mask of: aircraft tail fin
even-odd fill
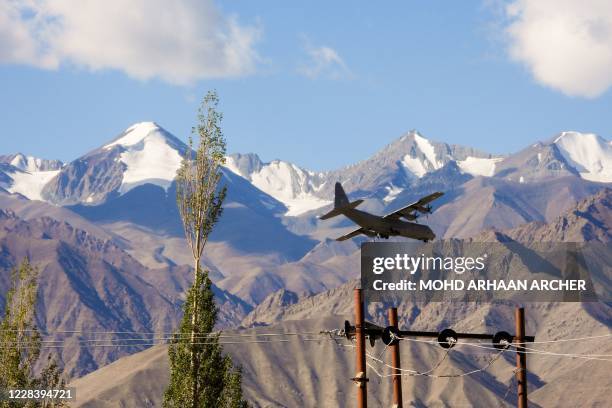
[[[347,196],[340,182],[336,182],[335,187],[335,195],[334,208],[341,208],[349,204],[349,201]]]
[[[342,214],[347,210],[355,208],[363,202],[363,200],[358,200],[350,202],[340,182],[335,183],[335,192],[334,209],[318,218],[322,220],[328,219]]]

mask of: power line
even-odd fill
[[[88,342],[111,341],[142,341],[165,340],[174,340],[189,339],[193,337],[187,334],[183,334],[179,336],[162,337],[142,338],[135,338],[97,339],[78,339],[77,342]],[[311,334],[304,334],[290,333],[286,334],[276,333],[275,334],[269,333],[263,334],[254,334],[242,335],[238,334],[234,335],[202,335],[194,336],[194,338],[202,339],[221,338],[232,338],[255,337],[287,336],[308,336]],[[71,338],[67,339],[49,340],[41,340],[42,343],[51,343],[66,342],[71,340]]]
[[[598,358],[601,357],[612,357],[612,355],[600,355],[582,354],[560,353],[556,353],[543,350],[530,348],[523,346],[518,346],[514,344],[509,344],[508,347],[524,349],[529,351],[518,351],[524,354],[547,355],[556,356],[560,357],[579,358],[589,360],[609,361],[612,362],[612,359]],[[491,350],[498,350],[495,348],[490,346],[486,346],[476,343],[471,343],[467,342],[465,343],[457,343],[457,345],[462,346],[476,347],[477,348]]]
[[[135,338],[101,339],[81,339],[77,340],[77,344],[83,344],[92,343],[92,346],[104,341],[115,342],[131,342],[127,344],[115,344],[118,346],[136,346],[156,344],[151,342],[160,341],[171,341],[176,339],[181,340],[184,335],[174,332],[147,332],[125,331],[96,331],[74,330],[59,330],[55,331],[44,331],[50,335],[71,334],[114,335],[145,335],[167,334],[174,335],[170,337]],[[199,339],[215,338],[226,339],[249,337],[305,336],[318,334],[339,335],[338,331],[333,331],[305,332],[278,332],[256,333],[231,333],[227,334],[221,331],[204,335],[195,336]],[[612,354],[591,354],[559,353],[546,350],[537,349],[523,346],[527,354],[537,354],[576,358],[592,359],[603,361],[611,361],[604,358],[612,358]],[[612,334],[607,334],[603,335],[591,336],[576,338],[532,342],[534,343],[545,344],[600,339],[612,336]],[[479,343],[461,342],[457,342],[457,345],[462,346],[476,347],[481,349],[496,350],[496,348]],[[423,343],[437,346],[438,342],[434,340],[425,340],[398,336],[398,339],[412,342]],[[41,340],[42,344],[53,343],[59,343],[69,341],[69,339],[63,339],[61,340]],[[36,330],[0,330],[3,332],[33,332]],[[509,347],[517,347],[510,343]],[[319,339],[308,339],[310,341]],[[145,343],[137,343],[141,341]],[[113,343],[107,346],[112,346]],[[16,344],[12,342],[9,344]]]
[[[52,344],[59,345],[64,343],[95,346],[100,343],[109,342],[118,346],[136,346],[156,344],[163,344],[168,342],[186,340],[191,340],[192,337],[187,335],[179,335],[181,336],[142,338],[98,338],[80,339],[68,338],[52,340],[44,339],[39,342],[43,345]],[[308,341],[325,340],[329,338],[308,338],[304,339],[303,337],[316,335],[321,333],[311,332],[287,332],[283,333],[261,333],[239,334],[225,334],[215,333],[195,336],[195,339],[221,339],[220,344],[226,343],[231,344],[237,343],[237,341],[230,343],[226,339],[262,337],[266,338],[285,337],[301,338]],[[0,345],[31,345],[35,344],[34,340],[12,341],[8,341],[0,342]],[[128,344],[119,344],[117,343],[127,343]]]
[[[543,341],[534,341],[529,343],[536,344],[554,343],[565,342],[592,340],[599,339],[607,337],[612,337],[612,334],[606,334],[604,335],[600,335],[584,337],[564,339],[551,340]],[[428,343],[437,345],[439,343],[435,340],[428,340],[418,339],[403,337],[397,337],[402,340],[406,340],[415,342]]]
[[[168,344],[176,338],[173,337],[162,337],[150,339],[82,339],[78,340],[74,343],[70,343],[70,339],[56,340],[41,340],[41,348],[63,348],[78,345],[84,346],[92,348],[99,347],[141,347]],[[574,358],[589,360],[612,362],[612,360],[604,357],[612,357],[612,355],[604,354],[583,354],[559,353],[543,350],[525,347],[523,345],[521,353],[548,356]],[[270,339],[268,340],[252,340],[234,341],[222,340],[218,342],[197,342],[192,344],[197,345],[220,344],[241,344],[284,343],[292,341],[287,339]],[[248,335],[246,337],[272,336],[293,336],[296,340],[305,341],[311,341],[336,340],[332,337],[308,338],[299,338],[299,336],[308,335],[306,331],[305,333],[268,333]],[[497,348],[476,343],[464,342],[457,342],[456,345],[461,346],[475,347],[486,350],[497,351]],[[23,346],[34,346],[35,343],[31,341],[19,342],[12,342],[0,342],[0,347],[4,346],[8,347],[16,345]],[[403,338],[405,340],[436,345],[437,343],[431,341]],[[244,337],[246,336],[241,335],[239,336],[227,336],[228,339]],[[196,339],[205,339],[210,338],[209,336],[197,336]],[[368,357],[381,361],[381,359],[368,354]],[[419,373],[415,370],[408,370],[404,369],[404,371],[410,371],[414,373]],[[517,347],[511,343],[508,347]],[[178,340],[184,340],[187,338],[178,338]],[[106,344],[103,342],[111,342]],[[379,356],[383,354],[385,349]]]
[[[37,332],[40,334],[48,336],[50,335],[73,334],[111,335],[169,335],[182,334],[179,332],[149,332],[127,331],[96,331],[74,330],[62,330],[46,331],[34,329],[27,329],[19,330],[15,329],[13,330],[0,330],[0,332],[9,332],[26,333]],[[236,337],[263,336],[275,336],[280,335],[284,336],[303,335],[312,335],[321,334],[321,332],[283,332],[277,333],[273,332],[263,333],[223,334],[223,331],[217,331],[209,334],[208,336],[213,337],[217,335],[229,337],[229,336]]]
[[[185,342],[181,344],[204,345],[211,345],[218,344],[222,345],[233,344],[253,344],[260,343],[258,344],[273,343],[287,343],[293,341],[286,339],[276,339],[272,340],[255,340],[233,341],[207,342]],[[101,347],[137,347],[144,346],[167,345],[172,344],[167,342],[151,342],[147,343],[139,343],[119,344],[115,343],[103,344],[90,344],[85,346],[92,348]],[[72,346],[72,344],[44,344],[39,347],[42,348],[64,348]],[[306,338],[299,341],[312,341],[319,342],[323,340],[330,340],[325,338]],[[25,347],[35,347],[33,342],[21,344],[20,346]],[[11,347],[15,344],[5,344],[6,347]]]
[[[553,343],[564,342],[579,341],[590,340],[602,338],[607,337],[612,337],[612,333],[608,334],[591,336],[577,338],[563,339],[552,340],[542,341],[536,341],[530,342],[534,344]]]
[[[518,346],[513,344],[509,344],[508,347],[518,349],[516,348],[525,349],[529,351],[518,351],[523,354],[546,355],[573,358],[577,358],[589,360],[608,361],[612,362],[612,359],[599,358],[599,355],[580,354],[562,353],[557,353],[549,352],[545,350],[534,349],[522,346]],[[480,348],[480,349],[493,350],[491,351],[498,350],[495,347],[482,345],[477,343],[464,342],[466,343],[457,343],[458,346],[464,346]],[[600,356],[607,357],[612,355],[600,355]]]
[[[464,343],[458,342],[457,345],[462,346],[469,346],[476,347],[488,350],[497,351],[498,353],[484,368],[478,369],[468,373],[468,375],[485,370],[497,360],[506,349],[499,350],[493,347],[483,346],[479,344],[466,342]],[[559,357],[580,358],[588,360],[605,361],[612,362],[612,360],[610,360],[599,358],[591,357],[587,355],[553,355]],[[375,357],[368,353],[366,353],[366,357],[390,368],[397,369],[391,366],[380,359]],[[418,370],[404,369],[400,369],[400,371],[412,373],[412,376],[420,375]],[[458,376],[465,376],[465,374],[460,375],[446,376],[424,375],[433,378],[452,378]],[[546,352],[522,351],[526,354],[531,354],[550,355]],[[355,346],[351,344],[337,344],[340,346],[345,347],[354,348]],[[394,375],[385,375],[385,377],[391,377]],[[434,344],[433,342],[426,341],[424,342]],[[411,341],[415,339],[407,339]],[[510,345],[510,347],[514,347],[514,345]],[[370,364],[368,366],[372,368]],[[516,369],[513,373],[516,373]],[[403,374],[409,376],[411,375],[405,374]],[[441,364],[440,360],[439,364]]]
[[[522,348],[532,351],[541,352],[541,353],[550,354],[561,355],[574,356],[576,355],[590,357],[612,357],[612,354],[587,354],[565,353],[558,353],[547,350],[538,349],[534,348],[526,347],[523,346]]]
[[[587,354],[565,353],[559,353],[538,349],[522,346],[519,347],[529,351],[521,351],[521,353],[530,354],[550,355],[562,357],[580,358],[589,360],[612,361],[604,358],[598,358],[601,357],[608,357],[612,358],[612,354]],[[461,342],[457,342],[456,345],[461,346],[475,347],[477,348],[489,350],[499,350],[492,346],[486,346],[481,343]],[[435,341],[423,340],[400,337],[400,339],[409,341],[429,344],[437,346],[438,342]],[[508,347],[517,348],[520,346],[512,344],[508,344]]]
[[[125,331],[98,331],[76,330],[54,330],[50,331],[44,330],[26,329],[24,330],[0,330],[0,332],[37,332],[45,336],[68,334],[114,335],[169,335],[182,334],[179,332],[163,332],[165,331],[153,332]],[[225,334],[221,331],[210,333],[205,337],[214,337],[218,335],[220,337],[246,337],[269,336],[296,336],[305,335],[328,334],[340,335],[337,330],[332,330],[313,332],[281,332],[257,333]],[[555,343],[601,339],[607,337],[612,337],[612,333],[601,335],[574,338],[539,341],[534,341],[529,343],[536,344]],[[398,336],[399,339],[409,341],[433,344],[437,345],[439,343],[434,340],[424,340]]]
[[[424,376],[434,378],[456,378],[463,377],[486,371],[507,349],[502,349],[483,366],[477,369],[459,374],[447,374],[441,375],[431,374],[441,363],[446,357],[450,349],[447,349],[447,351],[441,360],[429,370],[425,372],[421,372],[407,369],[398,369],[379,359],[377,359],[366,352],[366,356],[375,361],[389,368],[401,371],[403,374],[385,374],[381,376],[381,378],[388,377],[392,377],[397,375],[408,376]]]
[[[612,355],[608,354],[581,354],[563,353],[559,353],[536,349],[525,347],[521,347],[524,349],[529,350],[529,352],[539,354],[557,356],[589,359],[605,361],[612,361],[612,359],[608,360],[609,359],[599,359],[598,357],[612,357]]]

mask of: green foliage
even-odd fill
[[[47,365],[37,378],[34,374],[34,367],[40,355],[41,339],[35,323],[35,311],[36,303],[38,270],[30,264],[29,260],[25,258],[20,265],[12,270],[10,287],[6,295],[6,300],[4,316],[0,324],[0,389],[44,389],[63,387],[66,383],[60,378],[61,373],[55,361],[49,356]],[[22,407],[65,406],[57,404],[31,401],[24,403],[1,401],[0,407]]]
[[[240,367],[238,369],[234,369],[231,359],[227,358],[225,360],[225,376],[224,391],[222,395],[222,406],[229,408],[248,408],[249,404],[242,397],[242,371]]]
[[[40,355],[40,336],[35,325],[35,308],[37,289],[37,278],[38,272],[25,258],[22,263],[11,271],[11,284],[6,297],[4,317],[0,325],[0,389],[30,388],[33,384],[33,366]]]
[[[223,115],[216,110],[219,102],[217,94],[213,91],[209,91],[203,101],[198,114],[199,125],[192,129],[193,134],[198,136],[199,143],[194,155],[192,138],[189,139],[189,145],[176,176],[177,194],[177,203],[187,241],[192,251],[194,260],[198,263],[209,235],[222,212],[222,203],[226,194],[226,188],[217,189],[221,176],[220,166],[225,163],[225,140],[220,125]]]
[[[217,111],[218,99],[216,92],[209,92],[204,99],[198,114],[198,125],[192,130],[198,137],[199,143],[194,155],[192,138],[176,177],[177,191],[177,202],[188,245],[192,251],[194,262],[194,281],[188,292],[183,306],[184,314],[178,329],[169,346],[170,381],[164,395],[164,407],[181,408],[219,407],[240,408],[248,406],[242,397],[241,382],[242,377],[240,369],[235,369],[230,356],[224,355],[218,334],[212,333],[218,316],[209,273],[202,270],[200,262],[204,248],[210,234],[222,211],[222,205],[227,189],[217,187],[221,177],[220,166],[225,162],[225,141],[220,124],[223,115]]]
[[[223,355],[222,347],[219,343],[219,334],[212,334],[216,318],[217,310],[212,289],[212,283],[208,277],[208,271],[203,271],[199,276],[198,282],[189,289],[186,301],[184,305],[184,314],[177,333],[174,337],[169,347],[170,366],[171,370],[170,383],[164,395],[164,407],[247,407],[246,402],[242,400],[241,381],[241,371],[234,369],[231,359],[228,355]],[[198,327],[193,327],[192,318],[194,313],[199,315]],[[195,340],[191,341],[192,330],[196,331]],[[191,366],[194,355],[195,369]],[[197,310],[193,309],[193,304],[197,305]]]

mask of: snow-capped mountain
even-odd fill
[[[339,180],[353,197],[366,198],[363,208],[382,215],[433,191],[445,191],[445,195],[434,203],[435,210],[425,221],[440,238],[472,237],[487,228],[509,229],[533,221],[550,221],[582,199],[606,188],[611,181],[610,142],[593,135],[568,132],[500,158],[471,148],[432,141],[415,132],[407,133],[367,159],[345,168],[316,173],[282,160],[265,163],[253,154],[227,156],[222,183],[229,188],[222,215],[211,236],[203,260],[218,288],[237,298],[226,305],[228,319],[236,321],[245,310],[258,304],[277,290],[314,293],[337,287],[359,273],[358,240],[338,243],[332,240],[355,226],[342,217],[322,222],[315,217],[332,201],[334,183]],[[30,253],[39,263],[50,262],[41,277],[52,277],[57,284],[43,285],[45,303],[53,313],[45,315],[47,329],[78,330],[80,316],[96,316],[96,330],[171,330],[168,310],[172,302],[179,302],[192,261],[176,206],[174,178],[187,145],[152,121],[134,124],[98,148],[66,164],[18,155],[0,157],[0,211],[12,210],[19,219],[6,215],[0,270],[6,270]],[[62,356],[74,367],[92,359],[68,351]],[[61,286],[68,289],[68,302],[53,289]],[[129,325],[113,320],[119,314],[130,316]],[[115,299],[130,299],[129,311]],[[150,316],[142,311],[154,310]]]
[[[181,164],[182,156],[186,147],[182,142],[153,122],[141,122],[130,127],[120,136],[102,148],[107,151],[118,148],[122,151],[117,160],[126,166],[119,192],[124,193],[137,186],[149,183],[160,186],[167,190],[174,179],[177,171]]]
[[[317,173],[303,169],[291,163],[279,160],[275,160],[269,163],[263,163],[256,154],[234,154],[227,157],[225,165],[228,169],[250,181],[254,186],[283,203],[288,209],[286,216],[299,215],[310,210],[330,204],[331,200],[322,198],[316,195],[326,180],[324,173]]]
[[[162,264],[183,262],[175,249],[183,247],[183,229],[176,204],[176,186],[173,181],[188,146],[154,122],[143,122],[130,127],[113,140],[65,165],[43,188],[40,197],[47,202],[64,207],[91,221],[102,224],[120,236],[128,237],[133,251],[143,253],[147,262]],[[211,241],[243,254],[256,253],[259,258],[264,259],[263,255],[269,254],[270,259],[292,259],[300,256],[314,244],[310,238],[297,236],[289,231],[282,223],[281,217],[287,210],[286,206],[255,186],[251,182],[224,168],[222,184],[228,187],[222,220],[215,229]],[[222,259],[229,259],[220,250],[215,252]],[[178,243],[172,248],[173,239]],[[149,242],[153,236],[154,243]]]
[[[103,203],[108,197],[121,195],[140,185],[149,184],[160,186],[166,189],[170,186],[180,165],[182,155],[187,147],[184,143],[154,122],[143,122],[132,125],[111,142],[65,165],[59,172],[45,187],[42,192],[43,199],[58,205],[69,205],[84,203],[93,205]]]
[[[552,141],[537,143],[518,153],[506,156],[495,156],[467,147],[431,141],[414,130],[387,146],[370,158],[342,169],[323,172],[314,172],[280,160],[264,163],[254,154],[243,155],[237,154],[228,157],[227,167],[250,181],[257,187],[285,204],[289,209],[286,215],[299,215],[330,203],[335,181],[341,181],[348,192],[361,196],[366,195],[381,198],[384,203],[390,203],[407,191],[417,191],[431,185],[433,175],[439,173],[444,177],[433,176],[439,188],[444,188],[466,178],[481,177],[494,177],[522,183],[540,181],[546,179],[574,175],[590,181],[603,182],[612,182],[612,144],[599,136],[574,132],[564,132]]]
[[[27,156],[21,153],[9,155],[0,155],[0,163],[9,164],[23,171],[31,172],[50,171],[59,170],[63,164],[60,160],[51,160],[33,157],[34,156]]]
[[[546,142],[538,142],[506,158],[498,163],[494,176],[522,183],[567,176],[576,176],[586,180],[605,183],[612,182],[612,142],[590,133],[568,132],[563,132]]]
[[[20,194],[32,200],[42,200],[42,189],[51,179],[57,175],[63,164],[60,160],[50,160],[38,158],[17,153],[18,154],[0,156],[0,186],[10,192]]]
[[[607,141],[597,135],[590,133],[583,134],[576,132],[563,132],[554,140],[554,144],[570,166],[571,166],[579,173],[582,178],[593,181],[602,182],[612,182],[612,141]]]
[[[512,228],[530,221],[550,221],[579,200],[608,186],[610,143],[600,138],[574,133],[566,133],[548,141],[537,143],[515,154],[497,157],[471,148],[430,141],[416,132],[410,132],[391,143],[369,158],[348,167],[324,172],[312,172],[280,159],[265,164],[255,154],[227,156],[222,183],[229,187],[223,213],[211,236],[205,261],[219,287],[254,305],[281,287],[296,292],[314,292],[337,286],[349,277],[345,262],[327,262],[315,256],[322,248],[312,252],[317,245],[339,236],[354,226],[342,217],[321,222],[315,217],[333,200],[333,184],[339,180],[352,197],[366,198],[363,208],[377,214],[389,212],[433,191],[444,191],[445,195],[435,203],[435,212],[425,221],[439,237],[456,238],[473,236],[486,228]],[[75,220],[104,231],[107,237],[144,265],[155,268],[191,264],[191,257],[184,243],[184,235],[176,204],[174,176],[187,146],[155,123],[145,122],[131,126],[113,140],[63,166],[50,170],[40,162],[12,157],[0,165],[0,197],[6,202],[16,202],[23,216],[48,214],[48,204],[31,200],[45,200],[70,216],[57,215],[58,220]],[[5,192],[19,192],[30,200]],[[338,243],[355,247],[355,242]],[[592,181],[595,174],[602,182]]]
[[[314,172],[281,160],[264,163],[254,154],[236,154],[228,156],[226,163],[227,168],[250,181],[258,188],[285,204],[288,209],[287,216],[296,216],[332,203],[334,181],[341,181],[350,193],[367,191],[374,195],[384,195],[384,202],[390,202],[408,186],[417,182],[426,175],[439,170],[451,161],[458,163],[461,173],[490,176],[494,173],[495,163],[501,159],[470,148],[431,141],[423,137],[417,131],[412,131],[389,145],[369,159],[341,169],[323,172]]]
[[[564,132],[547,142],[539,142],[517,153],[506,156],[495,156],[467,147],[431,141],[415,131],[411,131],[388,145],[369,158],[348,167],[322,172],[313,172],[281,159],[265,163],[255,154],[232,154],[227,157],[225,168],[245,179],[266,196],[283,204],[286,208],[284,215],[297,216],[330,204],[333,198],[333,186],[336,181],[342,182],[346,190],[353,195],[377,197],[386,205],[400,198],[405,200],[407,192],[419,191],[431,187],[432,179],[439,188],[446,188],[439,183],[455,184],[474,177],[492,177],[520,183],[528,183],[556,177],[575,176],[586,180],[607,183],[612,181],[612,143],[592,133]],[[113,197],[118,197],[141,185],[156,185],[167,191],[170,187],[187,146],[180,140],[154,122],[141,122],[131,126],[110,142],[65,165],[60,162],[34,158],[19,154],[0,157],[0,187],[15,193],[20,193],[31,199],[45,200],[57,205],[98,205]]]
[[[473,148],[433,141],[424,137],[418,132],[413,130],[385,147],[369,159],[348,167],[334,171],[329,173],[329,177],[342,181],[348,191],[368,191],[375,196],[382,197],[384,201],[390,202],[403,191],[421,183],[426,176],[443,170],[449,163],[456,163],[458,172],[475,176],[485,172],[490,172],[498,158]],[[333,195],[333,182],[321,193]]]

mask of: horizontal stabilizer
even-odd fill
[[[363,202],[364,201],[360,199],[355,201],[354,201],[347,204],[341,207],[335,208],[329,212],[319,217],[319,219],[324,220],[343,214],[346,211],[355,208]]]

